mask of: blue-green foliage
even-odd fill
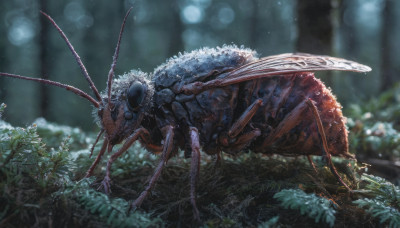
[[[391,159],[400,156],[400,131],[394,128],[394,123],[390,122],[381,122],[377,121],[371,122],[365,121],[362,125],[359,121],[359,125],[351,119],[348,120],[348,125],[352,130],[350,136],[350,143],[352,149],[360,152],[361,153],[370,153],[376,156],[382,157],[385,159]],[[356,131],[354,129],[356,128],[361,128]]]
[[[34,123],[36,126],[38,134],[43,138],[43,142],[49,147],[57,147],[60,141],[61,141],[67,137],[70,138],[70,144],[71,150],[81,149],[85,147],[91,143],[93,143],[93,137],[89,137],[80,129],[76,127],[65,126],[53,123],[47,121],[43,118],[39,118],[34,121]]]
[[[1,153],[0,162],[0,166],[5,173],[5,174],[10,175],[8,180],[13,180],[12,176],[16,176],[22,174],[31,178],[36,181],[36,183],[43,187],[47,187],[47,183],[52,182],[60,182],[62,178],[67,172],[68,157],[69,138],[65,138],[57,150],[52,149],[48,150],[36,131],[36,125],[32,125],[25,128],[16,127],[15,128],[4,122],[0,122],[0,149]]]
[[[375,151],[379,151],[379,153],[389,154],[390,153],[396,156],[400,156],[400,132],[393,128],[393,123],[382,122],[378,122],[371,126],[367,131],[365,142],[370,145],[371,149]]]
[[[37,212],[41,207],[47,194],[59,188],[68,176],[68,142],[69,138],[65,138],[57,150],[52,149],[48,149],[39,136],[36,131],[36,125],[31,125],[26,128],[14,127],[0,120],[0,179],[0,205],[5,205],[0,212],[0,221],[10,216],[18,218],[18,215],[25,218]]]
[[[111,227],[158,227],[162,226],[162,220],[158,218],[150,218],[150,214],[134,211],[136,212],[128,212],[130,206],[129,202],[121,198],[111,198],[105,194],[94,190],[90,188],[90,184],[93,182],[93,178],[89,179],[84,179],[78,182],[71,182],[60,191],[54,195],[64,197],[68,200],[72,199],[76,201],[85,208],[84,209],[97,217]]]
[[[335,215],[336,211],[335,209],[336,205],[331,201],[325,198],[317,196],[314,194],[308,194],[300,189],[284,189],[274,195],[274,198],[280,201],[282,206],[287,209],[289,208],[300,211],[301,215],[306,215],[311,218],[315,220],[316,223],[322,221],[326,223],[331,227],[333,227],[335,222]]]
[[[275,216],[273,217],[267,221],[258,225],[257,228],[265,228],[280,227],[278,226],[279,216]]]
[[[79,144],[81,139],[78,132],[72,128],[49,123],[43,120],[39,123],[42,134],[38,134],[38,126],[34,124],[26,128],[14,127],[0,119],[0,206],[0,219],[0,227],[8,222],[16,226],[23,226],[31,223],[37,214],[49,213],[54,208],[47,206],[53,204],[54,200],[61,198],[68,202],[75,202],[76,208],[71,208],[74,211],[83,209],[82,214],[91,214],[94,221],[98,221],[113,227],[136,227],[161,226],[161,220],[157,218],[151,218],[149,214],[137,212],[128,213],[129,202],[120,198],[113,199],[102,193],[96,191],[90,187],[91,180],[86,179],[79,182],[71,181],[78,166],[75,164],[77,160],[76,152],[69,151],[70,141]],[[52,143],[61,142],[57,149],[50,148],[43,141]],[[59,208],[55,210],[67,210],[64,208]],[[46,140],[41,140],[44,134]],[[70,133],[74,140],[69,137]]]
[[[400,86],[397,86],[390,90],[364,104],[352,105],[346,111],[348,117],[348,126],[350,130],[349,139],[351,150],[360,155],[364,155],[370,157],[391,160],[396,160],[400,155]]]
[[[367,159],[371,158],[389,160],[393,162],[399,161],[400,153],[400,87],[399,84],[392,89],[375,98],[364,104],[357,105],[353,105],[347,110],[350,116],[348,123],[350,129],[349,140],[351,149],[355,151],[359,156]],[[399,211],[400,207],[399,198],[400,193],[399,188],[382,178],[365,174],[360,177],[367,185],[354,192],[360,192],[363,198],[353,202],[363,208],[381,223],[393,227],[400,227],[400,215]]]
[[[381,224],[386,224],[390,227],[400,227],[400,188],[396,186],[382,178],[370,175],[365,174],[360,178],[368,183],[362,193],[369,197],[367,198],[359,199],[353,202],[360,207],[364,208],[369,213],[374,217],[378,219]]]
[[[385,122],[391,122],[398,119],[400,115],[400,84],[397,84],[394,88],[383,93],[380,96],[376,97],[365,103],[361,103],[359,106],[355,104],[350,106],[350,107],[347,111],[351,116],[358,119],[371,120],[377,121],[377,120]]]
[[[1,104],[0,105],[0,120],[2,116],[2,114],[4,111],[6,107],[7,106],[3,103]]]

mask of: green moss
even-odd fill
[[[56,125],[42,121],[39,128],[36,124],[24,128],[14,127],[2,121],[0,125],[0,203],[0,227],[27,227],[33,224],[44,226],[50,222],[55,226],[92,227],[140,227],[157,226],[161,225],[161,220],[149,214],[140,212],[128,213],[129,202],[123,199],[111,198],[93,189],[90,185],[93,180],[72,181],[79,166],[76,162],[76,152],[69,152],[70,145],[72,141],[79,145],[79,140],[71,140],[70,133],[75,133],[69,127]],[[59,145],[57,149],[47,146],[44,141],[55,143],[61,136],[65,139],[58,141]],[[39,136],[38,127],[43,135]]]
[[[68,126],[60,125],[48,122],[43,118],[39,118],[32,123],[36,125],[36,131],[42,138],[47,147],[57,147],[62,140],[67,137],[70,138],[70,144],[71,150],[76,150],[84,148],[89,144],[94,142],[93,137],[86,134],[80,129],[76,127],[72,127]]]
[[[24,224],[30,224],[27,222],[32,222],[36,215],[46,209],[47,200],[50,194],[57,190],[66,178],[68,178],[68,138],[61,142],[57,150],[48,150],[37,133],[35,124],[26,128],[14,128],[4,122],[0,122],[0,180],[0,205],[5,205],[5,208],[1,210],[0,225],[9,222],[18,226]]]
[[[335,222],[335,216],[336,212],[335,208],[337,207],[335,203],[323,197],[316,196],[314,193],[310,194],[306,194],[305,192],[300,189],[285,189],[273,195],[273,198],[278,199],[281,203],[282,207],[286,209],[291,208],[289,209],[299,210],[301,215],[306,215],[311,218],[315,220],[316,224],[322,221],[326,223],[331,227],[333,227]]]
[[[360,178],[365,186],[362,190],[358,191],[363,194],[360,195],[361,198],[353,202],[353,203],[362,208],[366,209],[367,213],[371,214],[375,218],[379,219],[379,223],[383,225],[387,225],[390,227],[400,227],[400,188],[396,186],[382,178],[370,175],[365,174]]]
[[[135,211],[137,212],[129,212],[130,203],[122,198],[111,198],[104,194],[95,190],[90,187],[93,180],[93,178],[89,179],[85,179],[77,182],[70,182],[59,191],[53,194],[53,198],[57,198],[65,203],[72,200],[83,208],[83,213],[89,214],[94,217],[91,219],[97,219],[105,225],[103,226],[120,227],[156,227],[162,225],[162,220],[155,216],[151,217],[151,214]]]

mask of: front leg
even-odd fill
[[[164,167],[169,158],[170,154],[171,151],[173,147],[174,131],[174,127],[170,125],[163,127],[163,130],[165,130],[165,138],[161,157],[158,165],[154,172],[153,176],[151,178],[147,187],[133,203],[131,207],[134,210],[141,205],[144,199],[146,198],[150,191],[153,187],[161,174],[162,170]]]
[[[85,178],[92,176],[93,172],[97,165],[100,161],[104,153],[107,148],[108,144],[108,139],[106,138],[104,138],[104,141],[102,146],[100,150],[98,155],[95,160],[92,164],[91,166],[86,173]],[[93,147],[94,149],[94,146]]]
[[[102,182],[102,186],[104,187],[105,193],[109,194],[110,192],[110,182],[111,180],[110,175],[110,171],[112,163],[120,156],[129,149],[134,142],[140,137],[144,137],[143,138],[147,135],[149,135],[149,133],[146,129],[142,127],[134,131],[134,133],[127,139],[123,145],[116,153],[112,154],[107,163],[106,172],[106,174],[103,181]],[[102,149],[103,153],[105,152]]]

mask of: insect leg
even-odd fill
[[[190,198],[193,209],[193,212],[195,220],[200,221],[200,218],[198,209],[196,203],[196,185],[198,180],[198,176],[200,167],[200,151],[199,134],[197,128],[193,127],[190,127],[191,147],[192,151],[191,156],[191,163],[190,184],[191,188],[190,193]]]
[[[154,154],[158,154],[162,152],[162,146],[157,145],[148,143],[145,143],[143,146],[149,151],[153,153]]]
[[[169,158],[170,153],[173,147],[174,130],[174,126],[169,125],[165,127],[164,126],[165,132],[166,130],[162,154],[158,165],[154,172],[153,176],[151,178],[147,187],[133,203],[130,209],[134,210],[141,205],[143,201],[149,193],[152,188],[159,177],[164,166],[168,160]]]
[[[307,110],[307,106],[305,105],[305,101],[303,101],[296,106],[279,124],[272,132],[270,136],[264,141],[262,147],[268,147],[280,137],[291,130],[292,129],[298,124],[300,119],[303,118],[303,113]]]
[[[101,158],[103,155],[106,149],[108,144],[108,140],[105,138],[102,146],[98,155],[95,160],[92,164],[91,166],[86,173],[85,178],[90,177],[92,175],[93,171],[99,162],[100,162]]]
[[[228,136],[232,138],[236,137],[243,129],[248,123],[251,119],[262,104],[262,99],[258,99],[249,106],[239,118],[232,126],[228,132]]]
[[[214,168],[215,168],[222,165],[223,161],[222,152],[218,152],[216,155],[216,159],[215,161]]]
[[[110,171],[112,163],[120,156],[129,149],[130,146],[141,136],[150,133],[144,128],[140,128],[136,130],[135,130],[133,134],[127,139],[123,145],[116,153],[112,154],[107,163],[106,172],[106,174],[103,181],[102,180],[102,185],[104,189],[107,194],[110,192],[110,182],[111,180],[110,175]]]
[[[141,137],[141,141],[140,141],[143,146],[149,151],[155,154],[158,154],[162,152],[163,147],[159,145],[153,144],[151,141],[150,137],[147,137],[151,135],[149,134],[143,136],[147,136],[145,137]]]
[[[306,103],[307,103],[313,114],[316,122],[317,123],[318,131],[320,137],[322,141],[322,148],[324,156],[326,156],[327,162],[328,165],[331,171],[342,185],[350,192],[352,191],[339,175],[331,160],[331,155],[329,152],[328,144],[326,138],[326,137],[320,116],[318,112],[317,108],[311,99],[309,98]]]
[[[95,141],[92,146],[91,150],[89,151],[91,152],[89,156],[90,159],[92,155],[94,150],[95,146],[99,140],[101,136],[104,132],[106,130],[102,129],[101,130],[98,134]]]
[[[237,140],[226,148],[224,148],[224,151],[228,153],[232,153],[243,150],[248,145],[259,136],[261,135],[261,131],[257,128],[253,130],[240,136]]]
[[[318,174],[318,171],[313,161],[312,160],[312,159],[310,155],[307,155],[307,158],[309,162],[313,168],[316,173]]]

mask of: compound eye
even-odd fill
[[[144,88],[142,84],[138,82],[134,82],[129,88],[127,91],[127,97],[129,106],[131,109],[135,109],[143,102],[144,96]]]

